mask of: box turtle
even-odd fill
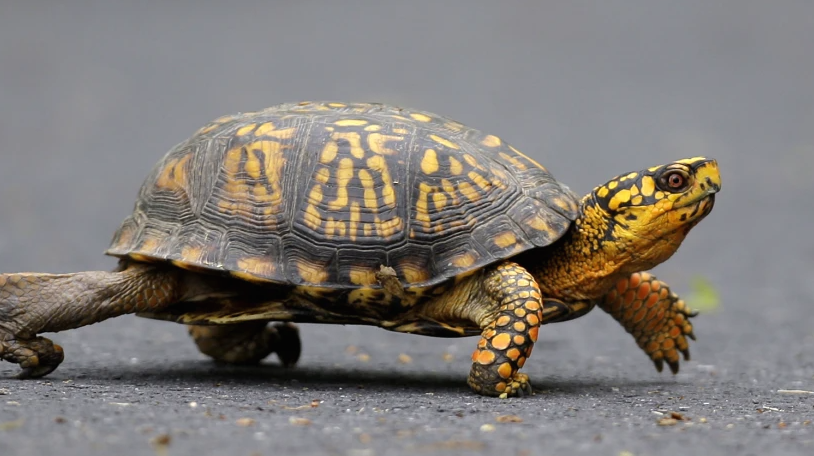
[[[63,349],[38,333],[63,331],[129,313],[191,325],[190,334],[202,353],[227,363],[255,363],[276,352],[285,366],[296,363],[301,350],[296,322],[375,325],[393,331],[442,337],[479,335],[467,384],[478,394],[505,397],[531,394],[528,376],[519,372],[530,356],[541,325],[577,318],[598,306],[619,322],[661,371],[664,361],[676,373],[681,353],[688,360],[688,338],[694,338],[690,317],[696,315],[668,286],[646,271],[671,257],[691,229],[710,212],[721,183],[717,162],[700,156],[617,176],[580,199],[540,164],[502,140],[436,114],[369,103],[302,102],[218,118],[167,153],[142,184],[133,212],[117,230],[107,254],[120,258],[116,270],[66,274],[14,273],[0,274],[0,358],[21,365],[20,377],[40,377],[53,371],[63,360]]]

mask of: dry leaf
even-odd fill
[[[500,423],[517,423],[524,422],[522,418],[516,415],[501,415],[496,417],[496,421]]]
[[[399,354],[398,359],[399,362],[403,364],[407,364],[412,363],[412,359],[409,355],[402,353],[403,354]]]
[[[24,418],[20,418],[16,420],[0,423],[0,431],[8,431],[16,429],[20,427],[24,424],[25,420]]]
[[[247,427],[252,426],[254,425],[256,421],[254,419],[250,418],[240,418],[236,420],[236,424],[240,426]]]

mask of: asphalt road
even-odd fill
[[[724,183],[714,211],[690,236],[679,253],[655,272],[681,293],[692,293],[694,277],[705,277],[720,295],[720,305],[696,318],[697,341],[679,375],[659,374],[618,325],[598,310],[576,321],[546,327],[526,368],[538,393],[527,399],[498,400],[474,396],[464,384],[475,339],[433,339],[357,327],[302,326],[305,350],[298,368],[284,371],[272,360],[258,368],[230,368],[213,364],[196,352],[183,327],[129,316],[51,336],[66,348],[66,362],[45,380],[15,381],[16,366],[0,363],[0,455],[317,454],[360,456],[414,454],[590,455],[725,454],[810,454],[814,453],[814,394],[786,393],[782,390],[814,391],[814,202],[814,33],[814,4],[802,1],[649,2],[517,2],[512,6],[483,1],[415,2],[399,7],[307,1],[280,7],[270,2],[238,2],[218,7],[188,0],[146,9],[125,2],[2,3],[0,16],[0,272],[108,270],[115,262],[101,255],[118,223],[128,214],[141,179],[166,150],[218,115],[302,99],[377,100],[435,111],[503,136],[541,162],[581,193],[616,174],[688,156],[707,155],[719,159]],[[657,423],[673,411],[687,418],[667,427]]]

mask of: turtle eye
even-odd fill
[[[690,180],[688,175],[682,171],[678,170],[674,170],[663,174],[659,180],[660,186],[663,190],[673,192],[680,192],[687,188]]]

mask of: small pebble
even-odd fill
[[[495,426],[491,424],[482,424],[484,425],[480,426],[480,431],[483,432],[491,432],[495,430]]]

